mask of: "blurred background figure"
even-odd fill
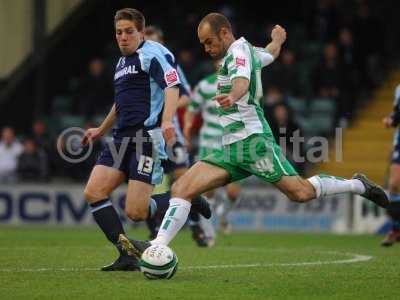
[[[342,110],[345,111],[345,119],[352,119],[354,111],[357,106],[357,102],[356,91],[360,88],[358,67],[356,59],[356,50],[354,42],[353,34],[349,28],[344,27],[340,30],[339,34],[338,43],[338,53],[341,64],[343,71],[343,88],[342,92],[344,100],[343,106]]]
[[[19,155],[17,165],[18,180],[26,182],[44,182],[48,180],[49,171],[48,168],[48,161],[46,153],[42,149],[38,148],[36,142],[31,138],[26,138],[23,144],[23,152]]]
[[[14,129],[10,127],[5,127],[1,130],[0,149],[0,182],[12,182],[16,181],[17,177],[17,168],[18,156],[22,153],[23,149],[21,144],[15,137]]]
[[[271,108],[272,110],[272,118],[270,122],[271,129],[273,133],[274,137],[277,142],[281,147],[289,161],[295,166],[297,171],[301,174],[305,173],[304,172],[304,161],[300,161],[297,159],[293,159],[296,157],[298,158],[303,157],[303,144],[298,141],[295,141],[296,131],[299,138],[302,134],[298,125],[293,119],[293,115],[289,107],[286,103],[282,101],[274,104]]]
[[[336,103],[338,108],[336,117],[340,127],[346,127],[348,118],[346,108],[346,101],[354,101],[345,98],[343,91],[344,83],[344,70],[338,55],[338,51],[336,45],[333,43],[329,43],[324,46],[323,56],[319,64],[315,67],[313,76],[314,82],[314,90],[317,97],[330,99]]]
[[[113,97],[112,78],[110,73],[106,71],[104,62],[100,57],[95,57],[89,62],[87,72],[79,81],[76,91],[74,103],[77,113],[84,116],[86,120],[90,120],[93,116],[105,114],[108,111],[112,104]]]
[[[272,87],[276,87],[283,91],[285,95],[294,96],[299,95],[303,95],[300,76],[296,60],[296,57],[293,51],[288,49],[284,49],[281,53],[278,61],[271,65],[270,70],[264,70],[262,78],[264,91]]]

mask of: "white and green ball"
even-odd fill
[[[171,248],[167,246],[163,245],[152,245],[145,250],[142,255],[140,261],[140,268],[145,277],[149,279],[171,279],[177,270],[178,265],[178,261],[177,257]]]

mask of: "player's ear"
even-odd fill
[[[144,39],[145,35],[145,33],[143,29],[142,31],[138,31],[138,33],[141,39]]]
[[[222,27],[219,31],[219,38],[223,39],[223,38],[227,37],[228,33],[229,35],[229,31],[226,27]]]

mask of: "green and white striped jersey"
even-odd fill
[[[239,77],[247,78],[249,81],[249,88],[246,94],[229,108],[225,109],[218,107],[218,111],[220,118],[220,123],[223,128],[223,145],[231,144],[244,139],[253,134],[260,133],[270,132],[270,128],[264,117],[263,111],[260,105],[259,101],[263,94],[261,80],[261,68],[271,63],[274,59],[272,55],[262,48],[254,47],[242,37],[233,43],[229,47],[225,56],[222,60],[218,76],[218,94],[227,94],[231,91],[232,85],[232,80]]]
[[[203,122],[199,136],[199,147],[202,148],[216,149],[221,148],[222,142],[223,129],[219,122],[218,112],[216,107],[216,103],[213,99],[217,91],[217,74],[212,74],[201,80],[194,89],[192,96],[192,100],[188,107],[189,111],[197,113],[200,112],[202,116]]]

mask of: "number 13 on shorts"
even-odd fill
[[[141,155],[140,158],[137,169],[139,173],[144,173],[151,174],[153,169],[154,161],[152,157]]]

